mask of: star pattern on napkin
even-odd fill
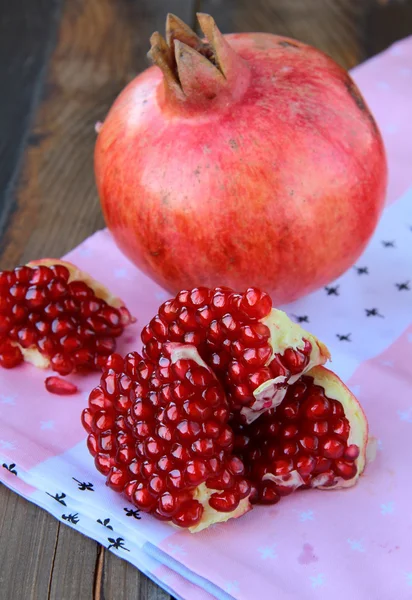
[[[361,540],[357,540],[349,539],[347,541],[351,549],[355,551],[362,552],[362,553],[365,552],[365,549]]]
[[[410,408],[404,411],[400,410],[396,411],[398,412],[398,415],[401,421],[409,423],[412,423],[412,408]]]
[[[299,518],[300,522],[314,521],[314,511],[312,510],[308,510],[300,513]]]
[[[325,575],[322,573],[310,577],[311,585],[312,588],[317,588],[323,586],[325,583]]]
[[[394,502],[392,501],[389,502],[381,504],[381,514],[385,516],[394,513]]]
[[[0,395],[0,404],[1,404],[13,406],[15,405],[16,396],[12,396]]]
[[[276,559],[278,555],[275,552],[276,543],[271,545],[272,546],[260,547],[258,550],[260,554],[261,559],[265,560],[270,559]]]

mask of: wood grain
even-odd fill
[[[0,600],[44,600],[48,598],[49,586],[52,570],[53,560],[58,539],[59,523],[47,513],[39,509],[35,505],[23,500],[0,483]]]
[[[304,42],[312,45],[327,53],[345,68],[350,68],[359,62],[364,58],[362,39],[362,33],[358,24],[363,23],[368,3],[354,0],[253,0],[253,7],[249,0],[200,0],[200,11],[214,14],[219,27],[223,32],[238,31],[262,31],[296,38]]]
[[[46,64],[54,43],[59,11],[62,0],[40,0],[36,2],[25,0],[13,0],[13,2],[0,1],[0,72],[1,76],[0,117],[0,236],[3,230],[5,222],[13,207],[14,198],[13,191],[23,150],[28,140],[29,128],[41,87]]]

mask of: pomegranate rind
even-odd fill
[[[314,378],[314,383],[323,387],[327,397],[338,401],[342,404],[346,417],[350,424],[350,430],[349,437],[347,442],[348,446],[354,444],[359,447],[359,455],[355,462],[357,469],[356,475],[351,480],[338,479],[336,485],[325,487],[319,485],[318,489],[339,489],[354,486],[365,469],[369,436],[369,429],[366,416],[359,402],[355,396],[336,374],[323,366],[313,367],[307,374]]]
[[[86,272],[81,270],[77,266],[70,262],[59,259],[47,258],[29,261],[26,266],[33,268],[40,266],[50,267],[56,265],[60,265],[64,266],[68,269],[70,274],[68,282],[75,281],[82,281],[90,287],[98,298],[106,301],[108,305],[117,309],[125,306],[124,302],[119,298],[112,294],[110,290]],[[25,362],[32,364],[37,368],[46,369],[50,366],[50,359],[41,354],[36,347],[24,348],[13,340],[11,343],[19,348],[23,356]]]
[[[273,358],[277,354],[283,355],[287,349],[302,350],[305,346],[305,341],[310,342],[312,347],[308,364],[301,372],[293,375],[287,379],[282,376],[266,381],[253,391],[255,402],[249,407],[242,407],[241,412],[245,418],[247,423],[251,423],[268,410],[277,407],[285,397],[287,389],[286,384],[291,384],[297,381],[301,376],[309,371],[315,366],[322,365],[330,359],[330,353],[327,347],[317,337],[303,329],[300,325],[292,321],[285,312],[278,309],[272,309],[268,316],[259,321],[269,328],[271,334],[268,342],[272,348],[272,353],[265,365],[269,365]]]
[[[206,484],[203,483],[196,488],[193,494],[193,498],[199,501],[203,507],[203,512],[201,521],[195,526],[187,528],[191,533],[197,533],[215,524],[225,522],[233,518],[239,518],[251,510],[252,506],[249,500],[249,497],[242,499],[237,507],[234,511],[227,513],[217,511],[209,505],[209,499],[213,494],[222,492],[221,491],[207,488]],[[171,522],[169,523],[176,527],[177,526]],[[184,529],[179,527],[177,529]]]

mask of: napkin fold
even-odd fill
[[[67,524],[99,542],[134,565],[178,599],[189,600],[275,598],[279,600],[321,598],[412,599],[412,489],[410,459],[412,452],[412,149],[412,37],[398,43],[351,72],[380,125],[388,155],[390,177],[386,210],[370,243],[357,264],[331,285],[283,308],[295,318],[306,317],[308,327],[328,345],[333,355],[333,367],[359,398],[367,413],[372,433],[378,437],[378,455],[354,489],[337,492],[310,490],[296,493],[272,507],[258,507],[240,519],[212,527],[196,535],[179,531],[136,510],[126,499],[106,487],[87,450],[80,415],[87,402],[88,393],[98,381],[98,374],[70,377],[79,386],[79,393],[70,397],[53,396],[44,389],[45,373],[29,365],[0,373],[0,481]],[[117,249],[106,229],[90,237],[65,257],[118,293],[138,319],[120,339],[120,353],[140,348],[139,331],[169,295],[134,267]]]

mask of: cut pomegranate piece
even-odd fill
[[[68,381],[56,376],[52,376],[45,379],[45,386],[47,390],[51,393],[58,395],[71,395],[77,393],[78,389],[76,385]]]
[[[368,433],[367,421],[359,402],[336,375],[322,366],[317,366],[288,387],[285,397],[276,409],[272,409],[249,426],[242,424],[238,416],[232,417],[231,424],[235,432],[235,443],[236,451],[246,466],[246,476],[257,490],[254,502],[275,503],[281,496],[289,494],[301,487],[328,489],[353,486],[365,468]]]
[[[234,409],[241,412],[247,421],[251,422],[264,412],[277,406],[286,394],[287,386],[298,380],[300,376],[316,365],[324,364],[329,357],[328,349],[315,337],[290,320],[284,312],[272,308],[270,296],[256,288],[249,288],[241,295],[227,288],[218,287],[213,289],[198,288],[180,291],[174,299],[166,301],[159,309],[158,313],[142,331],[143,351],[147,358],[155,360],[159,357],[161,344],[168,340],[181,343],[190,342],[196,346],[201,357],[217,374],[223,383],[230,402]]]
[[[0,271],[0,367],[12,368],[25,361],[42,368],[50,367],[61,375],[66,375],[74,371],[91,370],[103,367],[108,357],[115,349],[116,338],[132,320],[129,312],[120,299],[115,297],[101,284],[71,263],[57,259],[43,259],[9,271]]]
[[[111,356],[110,367],[103,372],[99,386],[91,392],[88,407],[83,411],[82,422],[88,434],[88,447],[95,460],[96,468],[106,476],[108,485],[117,491],[123,491],[131,502],[139,509],[191,531],[199,531],[212,524],[240,516],[249,510],[250,484],[244,479],[244,467],[240,459],[233,456],[233,432],[228,423],[230,412],[224,390],[212,371],[201,358],[194,346],[166,342],[156,360],[144,359],[136,352],[128,354],[123,361],[119,355]],[[198,301],[200,295],[192,294],[192,302]]]

